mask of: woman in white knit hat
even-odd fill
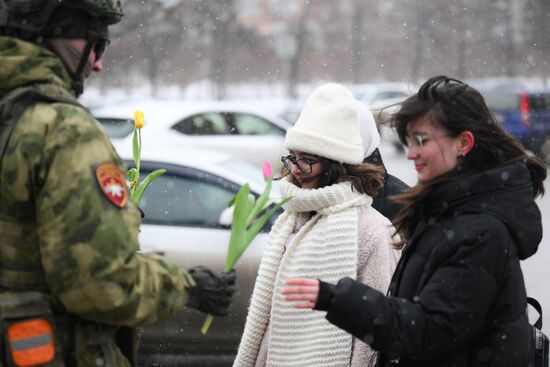
[[[381,168],[363,162],[364,150],[358,122],[364,106],[356,101],[349,90],[339,84],[326,84],[315,90],[309,98],[296,124],[286,133],[285,146],[291,154],[282,158],[286,176],[279,182],[282,195],[294,197],[284,207],[285,211],[278,219],[271,232],[263,255],[251,300],[247,321],[234,366],[369,366],[375,355],[367,344],[332,325],[320,314],[297,309],[290,303],[285,301],[281,292],[288,278],[304,277],[321,279],[334,282],[346,275],[365,283],[383,292],[387,290],[396,262],[393,236],[394,230],[389,221],[371,206],[373,196],[382,185],[383,172]],[[377,144],[374,137],[364,136],[366,145]]]

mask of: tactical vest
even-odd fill
[[[91,322],[66,314],[61,305],[52,305],[50,296],[45,287],[42,268],[37,264],[37,269],[18,269],[0,260],[0,367],[38,366],[45,367],[75,367],[80,356],[75,355],[96,348],[100,349],[105,359],[95,361],[99,367],[126,366],[129,361],[132,366],[137,366],[137,336],[136,329],[110,326]],[[25,110],[37,103],[67,103],[83,107],[77,100],[62,89],[50,84],[35,84],[31,86],[17,88],[0,98],[0,172],[10,137]],[[123,362],[114,349],[116,344],[128,360]],[[17,279],[25,279],[24,290],[18,285]],[[9,245],[1,242],[0,247]]]
[[[51,103],[56,102],[60,102],[79,105],[78,101],[71,96],[64,90],[54,85],[48,84],[36,84],[31,86],[17,88],[5,95],[0,101],[0,172],[2,172],[2,167],[9,140],[15,127],[26,109],[37,103],[42,102]],[[22,266],[26,269],[19,269],[17,263],[2,261],[0,257],[0,289],[16,291],[25,290],[36,290],[40,291],[44,290],[44,276],[41,264],[37,263],[32,265],[29,263]],[[8,240],[0,243],[3,247],[0,251],[0,256],[4,253],[16,253],[22,250],[19,243],[18,248],[8,249],[5,246],[12,247],[17,245]],[[0,213],[0,221],[2,221],[2,216],[6,214]]]

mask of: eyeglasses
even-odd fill
[[[100,60],[103,54],[107,47],[110,43],[110,40],[104,38],[100,38],[95,41],[94,47],[94,51],[96,56],[96,60]]]
[[[422,150],[425,144],[431,140],[435,140],[441,137],[446,137],[451,135],[447,134],[437,135],[429,134],[417,133],[413,133],[412,136],[407,136],[407,143],[405,147],[407,151],[414,150],[418,151]]]
[[[290,155],[288,156],[282,156],[281,161],[288,172],[290,172],[293,164],[297,166],[299,170],[303,173],[308,174],[312,172],[312,165],[323,161],[321,160],[317,160],[306,158],[296,159],[296,157]]]

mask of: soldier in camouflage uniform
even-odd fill
[[[139,254],[137,237],[141,213],[128,194],[125,182],[125,167],[98,123],[74,98],[81,93],[83,80],[92,71],[101,70],[101,54],[108,40],[107,26],[120,20],[122,13],[119,0],[0,0],[0,331],[0,366],[135,366],[135,347],[132,330],[137,326],[151,324],[173,315],[187,298],[187,305],[215,315],[225,316],[235,287],[235,273],[214,273],[203,267],[194,268],[188,274],[160,258]]]

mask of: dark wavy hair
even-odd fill
[[[546,168],[542,160],[528,154],[521,144],[502,129],[487,106],[483,97],[477,90],[459,80],[443,76],[436,76],[425,82],[416,93],[401,103],[399,111],[391,116],[390,122],[396,130],[403,145],[408,143],[407,129],[410,123],[417,121],[419,118],[426,117],[445,129],[449,136],[457,138],[463,131],[470,131],[474,136],[475,142],[471,151],[459,160],[459,164],[452,170],[428,182],[418,184],[407,192],[392,198],[403,205],[395,220],[395,226],[404,241],[408,238],[415,225],[414,213],[434,187],[459,178],[516,162],[524,162],[530,170],[533,184],[533,188],[536,196],[544,194],[543,182],[546,177]]]
[[[359,192],[373,197],[377,194],[379,189],[384,185],[384,168],[370,163],[363,163],[355,165],[340,163],[326,158],[320,157],[320,162],[323,166],[323,171],[321,179],[317,187],[319,188],[342,182],[351,181],[353,189]],[[298,186],[299,184],[283,165],[279,179],[289,175],[292,183]]]

